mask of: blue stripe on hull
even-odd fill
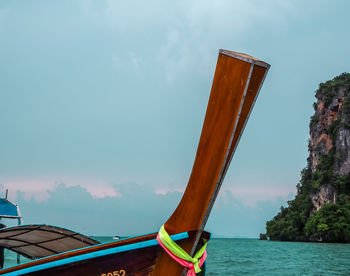
[[[3,275],[9,276],[22,275],[52,268],[61,266],[72,263],[90,259],[105,256],[127,251],[158,245],[158,243],[156,239],[146,241],[108,249],[98,251],[80,255],[79,256],[71,257],[47,263],[38,265],[32,267],[26,268],[16,271],[10,272]],[[184,239],[189,237],[187,232],[171,235],[173,241]]]

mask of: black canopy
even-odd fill
[[[23,225],[0,230],[0,246],[11,250],[31,259],[43,257],[71,250],[99,244],[99,242],[76,232],[55,226],[43,225]]]

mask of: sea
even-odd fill
[[[212,238],[208,244],[208,255],[206,263],[206,276],[239,275],[346,275],[350,276],[350,244],[313,243],[293,242],[264,241],[256,239],[240,239]],[[11,266],[16,264],[16,254],[9,251],[5,251],[5,259],[6,267]],[[112,240],[112,237],[94,237],[103,243]],[[27,261],[22,256],[20,261]]]

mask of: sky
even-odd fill
[[[272,218],[286,202],[294,197],[301,170],[306,166],[309,119],[313,112],[314,93],[319,84],[350,70],[349,0],[284,0],[239,0],[147,1],[75,0],[46,1],[42,0],[18,1],[0,0],[0,195],[9,189],[9,198],[20,206],[25,224],[41,223],[61,226],[90,235],[133,235],[156,231],[165,222],[177,205],[186,186],[192,167],[207,105],[219,49],[226,49],[246,53],[270,63],[271,67],[240,142],[207,225],[206,229],[219,237],[256,237],[265,230],[265,222]]]

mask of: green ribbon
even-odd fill
[[[195,273],[199,273],[201,270],[199,266],[200,260],[201,257],[206,249],[207,245],[207,244],[206,240],[204,244],[197,253],[192,257],[178,245],[171,239],[169,235],[166,231],[164,227],[164,225],[162,225],[159,231],[159,237],[165,247],[172,253],[176,256],[186,261],[193,263],[194,267]]]

